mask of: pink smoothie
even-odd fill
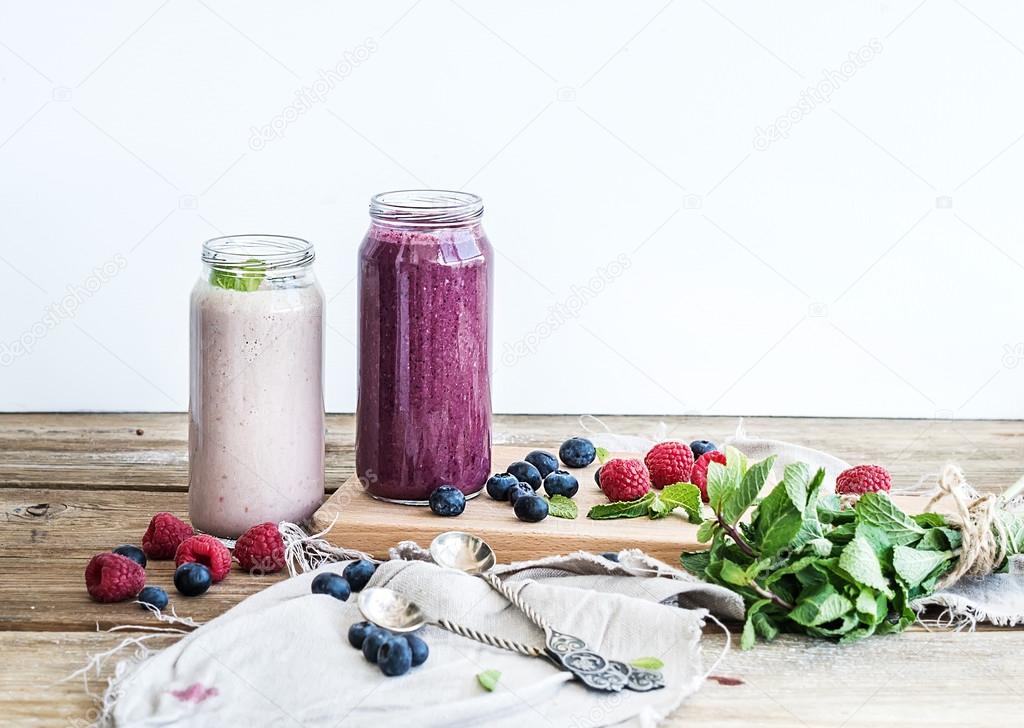
[[[479,224],[430,231],[373,224],[360,249],[359,292],[360,343],[356,465],[359,477],[372,495],[392,500],[423,501],[438,484],[452,484],[469,495],[481,489],[490,472],[491,420],[490,359],[491,246]]]
[[[278,287],[268,280],[252,291],[227,290],[201,280],[192,293],[191,340],[193,346],[190,400],[190,457],[189,514],[196,529],[224,537],[236,537],[254,524],[285,520],[300,522],[311,515],[321,502],[324,492],[324,407],[322,385],[323,296],[315,280],[299,287]]]

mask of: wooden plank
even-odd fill
[[[943,728],[1020,726],[1024,664],[1017,656],[1024,650],[1024,632],[969,634],[919,632],[864,641],[845,647],[786,635],[774,643],[745,652],[731,651],[706,683],[663,724],[672,728],[697,725],[719,728],[747,728],[752,725],[817,728],[904,728],[909,725],[928,725]],[[94,704],[79,681],[60,682],[97,653],[113,648],[124,638],[123,634],[94,633],[0,632],[0,658],[7,669],[0,670],[0,700],[4,724],[24,726],[86,726],[96,718]],[[708,635],[703,642],[705,666],[709,666],[725,645],[721,635]],[[108,660],[99,678],[89,681],[93,690],[100,693],[115,663]],[[169,645],[174,638],[160,637],[153,641],[155,647]],[[589,724],[585,715],[580,717],[581,724]]]
[[[609,502],[594,482],[593,475],[598,466],[596,462],[589,467],[573,471],[581,483],[575,499],[580,515],[574,520],[549,517],[537,524],[518,521],[507,502],[495,501],[483,493],[469,501],[463,514],[456,518],[438,518],[427,508],[391,504],[371,498],[354,476],[327,500],[313,517],[313,528],[318,531],[329,530],[325,538],[335,544],[364,551],[378,558],[386,558],[389,549],[401,540],[412,540],[426,546],[440,533],[451,530],[468,531],[481,537],[494,549],[500,563],[533,559],[580,550],[597,552],[637,548],[669,564],[677,564],[680,552],[706,549],[697,539],[698,526],[690,523],[680,512],[655,521],[647,518],[592,520],[585,516],[591,507]],[[498,446],[493,449],[492,462],[497,471],[526,455],[520,446]],[[929,500],[923,496],[895,496],[898,505],[911,514],[924,512]]]
[[[131,490],[184,491],[187,486],[187,416],[179,413],[149,414],[0,414],[0,487],[38,487]],[[1024,472],[1024,427],[1017,421],[836,419],[812,418],[754,418],[744,420],[749,433],[791,441],[831,452],[853,463],[872,462],[889,467],[898,486],[911,485],[951,460],[958,462],[981,490],[1002,490]],[[611,430],[632,434],[656,433],[663,424],[671,437],[687,440],[705,436],[719,442],[734,431],[738,417],[652,417],[601,416]],[[520,444],[525,449],[558,442],[582,432],[576,416],[500,415],[494,418],[495,444]],[[328,415],[327,476],[329,492],[341,484],[354,472],[354,417],[349,414]]]

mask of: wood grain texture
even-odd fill
[[[1024,648],[1024,632],[1007,631],[1002,633],[965,634],[915,632],[870,640],[840,648],[829,644],[785,635],[771,645],[742,653],[732,650],[700,690],[668,718],[664,725],[674,728],[697,725],[712,728],[747,728],[754,726],[785,728],[904,728],[917,725],[944,728],[1019,726],[1024,700],[1024,662],[1016,658]],[[9,632],[0,636],[0,709],[4,725],[83,728],[96,719],[95,707],[81,680],[60,682],[95,655],[119,644],[124,634],[95,633]],[[710,666],[725,644],[721,635],[708,633],[702,643],[705,666]],[[92,690],[101,692],[115,664],[112,659],[89,683]],[[154,648],[169,645],[174,639],[160,636],[151,641]],[[589,725],[595,716],[581,716],[579,725]]]
[[[146,624],[149,617],[132,604],[98,605],[86,598],[82,576],[85,563],[96,552],[140,539],[153,512],[166,509],[183,515],[187,508],[187,420],[184,414],[34,414],[0,415],[0,723],[6,725],[87,726],[92,702],[79,682],[57,682],[85,663],[89,655],[117,645],[123,635],[97,632],[97,625]],[[793,637],[743,653],[734,650],[714,672],[728,684],[711,681],[669,719],[668,726],[792,726],[1021,725],[1024,631],[999,629],[971,634],[931,633],[918,629],[897,637],[877,638],[847,647]],[[878,462],[892,470],[897,485],[911,484],[951,460],[959,461],[977,487],[1000,491],[1024,472],[1024,424],[1012,422],[781,419],[749,418],[748,432],[797,442],[836,453],[852,462]],[[495,442],[525,449],[553,444],[580,432],[576,417],[504,416],[495,418]],[[735,428],[736,418],[602,417],[615,432],[650,434],[664,421],[673,437],[722,439]],[[254,578],[236,572],[201,598],[175,600],[179,613],[205,622],[281,576]],[[335,415],[328,417],[328,491],[353,474],[353,416]],[[152,583],[170,587],[171,563],[158,561],[148,569]],[[723,643],[712,631],[705,643],[705,660],[709,665]]]

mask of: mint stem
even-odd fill
[[[745,555],[752,558],[755,558],[755,553],[751,547],[743,540],[736,528],[730,525],[725,521],[720,512],[716,511],[715,514],[720,525],[724,531],[736,544]]]
[[[750,582],[750,587],[759,595],[763,598],[768,599],[777,605],[787,610],[791,610],[795,607],[769,590],[762,587],[752,580]]]

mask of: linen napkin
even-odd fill
[[[387,678],[346,641],[348,626],[362,619],[354,596],[347,602],[310,592],[310,582],[320,571],[342,572],[345,561],[292,577],[252,596],[163,651],[121,669],[107,696],[112,724],[119,726],[189,725],[194,726],[291,725],[314,726],[516,726],[653,726],[699,687],[705,676],[699,641],[708,610],[733,621],[742,617],[743,605],[736,595],[636,552],[622,552],[619,564],[585,552],[505,567],[499,572],[521,589],[520,596],[559,630],[580,637],[603,656],[628,662],[646,656],[662,660],[666,687],[650,692],[601,693],[589,690],[547,661],[502,651],[427,625],[420,633],[431,649],[427,662],[398,678]],[[381,564],[368,585],[392,588],[418,603],[429,615],[524,643],[543,645],[543,633],[481,579],[425,562],[395,560]],[[502,672],[495,691],[486,692],[475,677],[486,669]]]

